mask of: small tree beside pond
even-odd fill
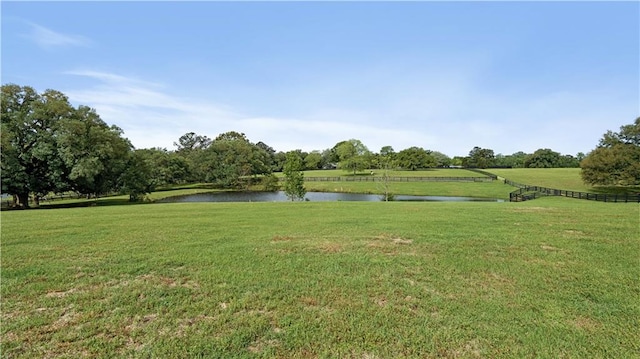
[[[304,175],[302,171],[303,165],[299,156],[294,152],[288,152],[287,154],[285,163],[283,168],[283,172],[285,177],[283,189],[287,197],[292,201],[304,199],[306,192],[304,185]]]

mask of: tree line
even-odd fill
[[[118,126],[107,125],[93,109],[86,106],[73,107],[65,95],[57,90],[49,90],[39,93],[29,86],[2,85],[1,114],[1,170],[2,192],[14,195],[16,206],[29,207],[29,197],[37,205],[40,198],[52,193],[74,192],[91,198],[109,193],[127,193],[133,202],[161,186],[191,183],[210,183],[222,188],[248,188],[251,184],[261,183],[267,191],[279,188],[279,182],[273,172],[289,172],[285,187],[292,183],[302,198],[298,171],[339,168],[354,174],[369,169],[395,169],[414,170],[453,166],[482,168],[497,167],[578,167],[583,162],[583,176],[586,182],[594,184],[611,181],[610,177],[592,175],[602,170],[602,162],[618,164],[605,170],[616,170],[627,165],[626,158],[637,158],[639,121],[617,134],[610,131],[592,154],[563,155],[550,149],[540,149],[531,154],[520,152],[509,155],[496,154],[490,149],[474,147],[466,157],[450,157],[440,152],[413,146],[397,152],[390,146],[383,146],[378,153],[371,151],[360,140],[352,139],[339,142],[331,148],[306,152],[299,150],[286,152],[278,151],[263,142],[252,143],[243,133],[232,131],[220,134],[213,139],[192,132],[181,135],[174,144],[175,150],[161,148],[135,149]],[[638,184],[638,173],[619,177],[617,183]],[[630,166],[637,166],[640,160]]]

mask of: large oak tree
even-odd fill
[[[40,94],[33,87],[10,84],[2,86],[2,98],[0,115],[2,148],[0,161],[1,169],[2,192],[12,194],[17,197],[16,206],[28,207],[31,193],[37,205],[39,198],[51,192],[60,192],[72,190],[85,195],[95,195],[122,189],[122,175],[131,162],[132,147],[129,141],[121,136],[122,132],[119,128],[107,125],[93,109],[85,106],[73,107],[63,93],[53,90],[47,90]]]
[[[615,132],[609,131],[604,135],[596,149],[589,153],[580,165],[582,169],[581,175],[585,183],[593,185],[640,185],[640,117],[638,117],[633,124],[622,126],[619,132]]]

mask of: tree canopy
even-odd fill
[[[285,177],[284,182],[283,189],[286,195],[291,201],[298,200],[302,200],[306,194],[306,190],[304,184],[303,164],[299,154],[295,151],[291,151],[286,154],[286,161],[284,165],[283,173]]]
[[[414,146],[403,150],[399,152],[395,155],[395,164],[400,168],[414,171],[419,169],[423,169],[435,167],[437,163],[435,157],[430,154],[429,152],[422,148]]]
[[[483,148],[476,146],[470,151],[468,156],[463,161],[463,165],[467,167],[480,168],[486,168],[491,167],[495,165],[495,155],[493,150]]]
[[[2,86],[1,123],[2,129],[1,176],[3,192],[16,195],[18,199],[17,206],[29,207],[29,195],[33,194],[36,205],[40,197],[52,192],[59,192],[72,190],[82,194],[93,195],[122,189],[122,176],[130,159],[132,147],[128,140],[122,137],[122,132],[119,128],[105,124],[93,109],[85,106],[73,107],[66,96],[59,91],[47,90],[40,94],[31,87],[11,84]]]
[[[358,172],[367,169],[370,165],[370,159],[371,153],[367,147],[359,140],[355,139],[349,139],[351,140],[339,142],[334,148],[341,168],[347,171],[352,171],[354,174]]]
[[[588,184],[595,185],[640,185],[640,117],[638,117],[633,124],[622,126],[619,132],[615,132],[609,131],[605,133],[598,146],[591,152],[587,155],[580,165],[582,169],[581,174],[583,181]]]

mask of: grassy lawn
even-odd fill
[[[552,188],[580,191],[593,191],[592,187],[584,184],[580,175],[581,168],[552,168],[548,169],[528,168],[516,168],[514,169],[487,169],[486,171],[511,180],[515,182]]]
[[[188,185],[193,188],[166,189],[153,192],[147,195],[146,201],[134,202],[130,202],[128,195],[107,196],[88,200],[83,198],[75,199],[62,199],[47,201],[42,201],[40,204],[42,208],[48,208],[55,209],[59,208],[80,207],[93,206],[134,205],[147,203],[169,197],[201,193],[211,192],[216,190],[210,188],[206,188],[206,185],[200,184]]]
[[[399,171],[394,170],[388,171],[388,176],[395,177],[485,177],[482,174],[464,169],[458,169],[438,168],[436,169],[409,171]],[[349,177],[355,175],[351,172],[338,169],[334,170],[321,170],[305,171],[304,173],[305,177]],[[373,171],[373,176],[378,177],[383,176],[383,170],[374,169],[356,173],[356,176],[371,176],[371,171]]]
[[[188,357],[261,358],[303,358],[326,357],[349,358],[511,358],[515,357],[568,358],[638,358],[640,324],[639,205],[582,201],[562,198],[546,198],[520,203],[409,203],[405,202],[267,203],[215,203],[161,204],[2,212],[2,324],[2,358],[65,357],[183,358]]]
[[[519,168],[517,169],[487,169],[487,172],[493,173],[500,176],[522,184],[533,185],[557,189],[597,193],[636,193],[640,192],[640,186],[630,187],[619,187],[591,186],[584,183],[580,175],[581,168],[553,168],[547,169],[525,168]]]
[[[471,182],[467,183],[451,182],[389,182],[389,188],[392,193],[398,195],[418,195],[451,196],[489,198],[509,199],[509,193],[516,188],[499,181],[492,182]],[[383,193],[382,184],[373,182],[305,182],[305,187],[307,191],[361,193]]]

